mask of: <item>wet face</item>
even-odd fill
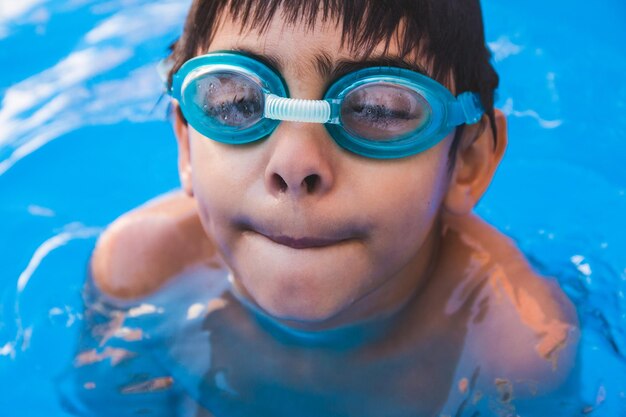
[[[264,141],[244,146],[221,145],[188,127],[189,160],[182,163],[191,171],[193,192],[200,208],[201,219],[206,232],[213,237],[233,273],[235,284],[243,294],[272,316],[298,326],[332,326],[389,311],[403,303],[424,282],[437,236],[436,221],[447,186],[447,157],[451,136],[421,154],[397,160],[372,160],[349,153],[338,146],[321,124],[282,122],[272,135]],[[317,24],[314,31],[307,31],[300,25],[286,26],[276,19],[262,36],[255,31],[239,33],[239,24],[226,21],[217,31],[210,51],[246,49],[258,55],[276,57],[284,64],[279,68],[293,98],[320,99],[331,82],[316,63],[321,52],[331,59],[331,65],[341,60],[359,61],[363,56],[340,47],[341,32],[333,23]],[[394,44],[385,54],[394,57]],[[372,55],[382,55],[382,45]]]

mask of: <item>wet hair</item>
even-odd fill
[[[466,91],[478,93],[489,120],[495,138],[494,94],[500,80],[490,61],[491,55],[486,45],[480,0],[194,0],[187,17],[182,36],[172,45],[169,59],[173,66],[169,75],[169,82],[181,66],[199,52],[208,50],[222,17],[228,15],[241,24],[242,31],[255,29],[262,34],[269,26],[278,12],[287,24],[302,24],[311,30],[317,20],[336,22],[342,29],[341,45],[349,50],[368,56],[379,43],[384,42],[386,51],[392,42],[397,42],[401,59],[417,56],[426,61],[430,77],[449,87],[454,86],[457,94]],[[457,128],[450,152],[451,165],[453,165],[457,147],[463,132],[463,125]]]

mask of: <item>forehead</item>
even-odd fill
[[[313,23],[301,22],[287,23],[278,12],[264,29],[243,27],[241,22],[233,19],[230,15],[223,17],[217,26],[208,51],[227,50],[237,50],[254,55],[268,62],[283,74],[288,73],[298,76],[310,76],[314,74],[326,80],[333,79],[350,71],[370,66],[390,66],[406,68],[425,74],[429,73],[427,60],[416,50],[409,54],[401,55],[400,49],[403,26],[399,26],[394,36],[368,48],[342,41],[342,30],[341,23],[331,19],[325,20],[319,15]]]

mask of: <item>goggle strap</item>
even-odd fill
[[[484,110],[480,101],[479,95],[475,93],[471,92],[465,92],[460,94],[457,98],[456,102],[460,105],[460,110],[461,114],[460,116],[462,121],[458,125],[462,124],[466,124],[470,125],[479,122],[482,117]]]
[[[316,123],[326,123],[330,121],[331,115],[331,106],[329,102],[325,100],[315,100],[295,99],[282,97],[272,94],[268,94],[265,98],[265,103],[264,116],[269,119],[285,121]]]

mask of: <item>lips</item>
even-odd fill
[[[317,248],[328,246],[336,244],[346,240],[347,239],[322,238],[308,237],[298,238],[294,238],[286,236],[279,236],[263,235],[274,242],[278,244],[296,249],[300,249]]]
[[[277,244],[295,249],[302,249],[321,248],[339,244],[351,240],[363,238],[364,234],[359,229],[351,228],[339,228],[333,227],[323,228],[327,233],[316,233],[317,236],[306,233],[274,233],[273,230],[277,230],[279,227],[261,227],[247,222],[239,223],[239,229],[245,232],[250,232],[262,236],[271,241]],[[332,232],[327,231],[332,230]]]

